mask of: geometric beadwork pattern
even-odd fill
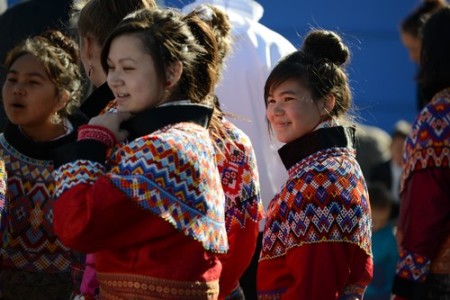
[[[179,123],[167,126],[146,136],[138,138],[118,149],[112,154],[108,161],[112,167],[107,176],[113,185],[144,209],[160,217],[170,223],[178,230],[188,236],[202,243],[206,250],[222,253],[228,251],[228,245],[224,219],[225,199],[217,167],[214,158],[214,150],[207,130],[198,125],[190,123]]]
[[[413,252],[408,251],[402,247],[400,247],[399,252],[399,261],[398,259],[396,274],[401,278],[416,282],[424,282],[429,272],[431,260],[427,257]]]
[[[405,184],[412,172],[432,167],[445,168],[450,168],[450,89],[446,89],[438,93],[432,100],[420,113],[415,121],[410,135],[405,142],[404,161],[404,165],[401,183],[401,190],[405,189]]]
[[[54,233],[53,228],[54,180],[52,175],[53,165],[50,161],[33,159],[24,155],[13,148],[1,134],[0,139],[0,157],[2,157],[7,175],[6,197],[4,206],[5,210],[0,210],[2,219],[0,231],[2,233],[0,245],[0,260],[3,267],[32,272],[40,272],[53,273],[70,271],[70,250],[63,245]]]
[[[75,186],[79,184],[92,184],[101,176],[105,173],[105,166],[97,162],[86,160],[79,160],[67,163],[62,165],[54,171],[55,180],[56,184],[55,189],[55,198],[57,199],[66,191]]]
[[[284,256],[289,249],[307,244],[330,242],[343,242],[355,244],[371,256],[371,224],[369,200],[365,181],[360,168],[355,158],[355,151],[347,148],[332,148],[317,152],[303,159],[289,169],[289,179],[285,184],[282,189],[269,204],[264,232],[262,249],[260,260],[272,259],[277,257]]]
[[[255,154],[251,143],[248,137],[239,129],[228,121],[224,119],[222,124],[228,135],[229,139],[217,139],[216,144],[219,149],[216,154],[216,159],[226,200],[225,211],[225,220],[227,232],[233,229],[238,230],[245,227],[247,221],[258,222],[263,216],[263,207],[260,195],[260,191],[258,173]]]
[[[134,274],[112,273],[113,272],[105,273],[98,272],[97,275],[100,285],[100,293],[102,299],[114,300],[133,299],[139,300],[152,299],[180,299],[184,300],[207,299],[217,299],[219,292],[219,284],[218,280],[210,281],[204,281],[200,280],[194,281],[186,281],[165,279],[143,275]]]

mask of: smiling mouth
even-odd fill
[[[119,93],[121,94],[117,94],[117,98],[124,98],[129,96],[131,94]]]

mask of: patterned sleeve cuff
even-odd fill
[[[424,282],[429,272],[431,260],[427,256],[417,253],[409,251],[402,247],[400,247],[399,256],[396,273],[398,277],[416,282]]]
[[[430,265],[430,259],[423,255],[414,252],[408,251],[404,248],[400,246],[399,259],[397,266],[396,275],[394,279],[393,289],[393,293],[399,297],[404,297],[408,299],[415,295],[420,294],[429,271]]]
[[[96,140],[101,142],[107,146],[107,147],[111,147],[118,143],[115,136],[111,131],[104,127],[95,125],[82,125],[78,130],[78,141],[85,140]]]
[[[344,294],[339,297],[339,300],[346,300],[363,299],[363,296],[365,292],[366,286],[359,285],[355,284],[351,285],[349,285],[345,287],[345,289]]]

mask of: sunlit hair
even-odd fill
[[[196,16],[208,24],[213,31],[217,44],[219,56],[218,73],[221,74],[221,69],[225,67],[224,64],[225,59],[231,51],[232,43],[231,31],[232,29],[230,21],[227,14],[222,10],[210,4],[203,4],[196,7],[188,16]]]
[[[224,59],[230,51],[231,45],[231,27],[227,15],[219,9],[211,5],[200,5],[185,17],[185,19],[199,44],[203,46],[208,54],[209,53],[214,52],[215,45],[217,45],[218,53],[218,63],[210,66],[216,68],[213,70],[219,78],[222,71]],[[209,127],[209,131],[211,136],[215,142],[216,150],[221,152],[221,149],[217,143],[224,143],[224,140],[233,141],[225,129],[222,123],[223,113],[220,108],[219,98],[215,97],[214,100],[215,107]],[[212,30],[211,35],[210,32],[205,26]]]
[[[80,104],[82,85],[80,72],[78,64],[78,51],[77,44],[70,38],[59,31],[55,30],[50,30],[38,36],[26,39],[9,52],[6,59],[6,68],[9,70],[16,60],[27,54],[31,54],[41,62],[49,77],[55,85],[58,93],[68,92],[70,99],[66,106],[58,113],[60,117],[65,117],[71,114]]]
[[[108,35],[124,17],[133,12],[145,8],[152,9],[157,7],[155,0],[80,0],[78,1],[74,1],[71,10],[71,14],[70,23],[73,30],[81,36],[86,36],[89,32],[102,46]]]

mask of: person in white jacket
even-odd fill
[[[264,86],[266,79],[272,69],[282,57],[297,49],[283,36],[260,23],[264,10],[260,4],[252,0],[197,0],[183,8],[183,12],[189,12],[201,4],[211,4],[225,11],[231,21],[233,41],[232,51],[226,59],[221,81],[215,90],[218,97],[223,111],[237,117],[228,119],[246,133],[251,140],[255,151],[260,178],[261,196],[265,209],[287,178],[287,174],[281,162],[277,152],[279,146],[275,138],[270,137],[268,131],[268,125],[265,117]],[[248,299],[256,299],[256,285],[254,281],[256,277],[256,266],[260,248],[258,244],[254,257],[254,261],[244,277],[250,278],[250,283],[245,279],[241,279],[241,284]],[[265,222],[260,222],[260,231],[262,232]]]

